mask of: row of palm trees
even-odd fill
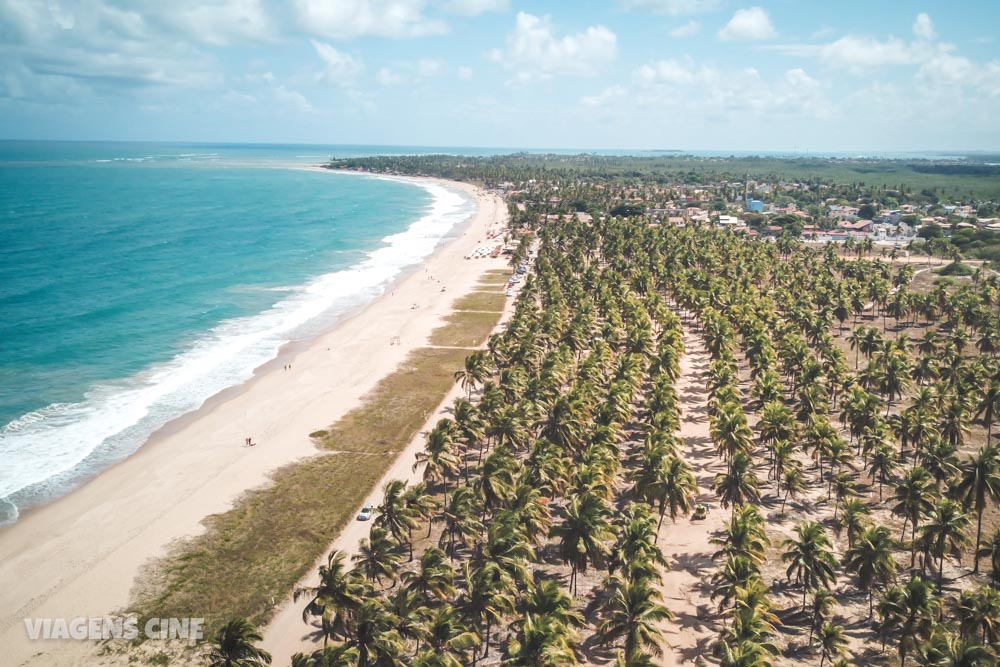
[[[879,607],[883,629],[892,627],[889,600],[904,589],[894,584],[899,567],[893,555],[900,545],[885,525],[873,525],[868,517],[879,504],[858,499],[856,468],[867,470],[872,483],[896,482],[893,512],[911,526],[911,550],[923,554],[922,571],[935,562],[941,590],[945,558],[965,547],[973,516],[977,522],[974,572],[980,555],[992,557],[992,539],[980,547],[982,515],[998,497],[997,448],[989,442],[995,411],[996,367],[989,344],[980,345],[980,358],[963,355],[959,332],[987,334],[996,324],[995,315],[985,313],[996,306],[995,280],[987,282],[979,294],[959,289],[954,299],[965,305],[948,311],[961,314],[941,324],[948,338],[931,328],[922,342],[939,362],[931,366],[949,379],[920,390],[910,406],[892,413],[893,406],[909,386],[910,344],[904,332],[885,344],[878,328],[858,329],[851,346],[873,357],[867,369],[852,374],[832,336],[833,313],[826,296],[859,274],[827,251],[826,271],[816,266],[816,258],[791,256],[785,266],[774,265],[749,279],[732,276],[735,285],[748,287],[756,303],[711,289],[720,270],[704,257],[705,270],[675,277],[676,293],[700,320],[713,361],[708,384],[719,407],[713,417],[713,438],[730,465],[716,483],[722,501],[737,506],[759,500],[761,493],[751,457],[755,445],[739,435],[742,403],[760,410],[758,443],[768,449],[768,480],[775,479],[776,492],[795,497],[805,489],[799,460],[810,451],[830,494],[835,493],[834,517],[842,509],[841,525],[848,528],[848,544],[841,565],[868,594],[870,611],[877,591],[884,597]],[[802,586],[802,607],[810,591],[819,596],[833,583],[838,564],[824,527],[808,520],[796,527],[797,538],[786,542],[787,575]],[[983,420],[988,444],[961,462],[955,455],[968,438],[973,414]],[[749,368],[751,401],[745,401],[732,384],[737,373],[730,351],[741,346]],[[754,287],[771,281],[779,286],[790,265],[809,269],[796,276],[797,299],[791,293],[760,294]],[[951,644],[985,660],[993,648],[963,637]],[[827,417],[841,400],[842,422],[850,437],[846,443]],[[713,239],[716,252],[746,253],[746,243],[737,251],[728,246],[732,239]],[[939,652],[950,629],[938,624],[933,644]],[[900,633],[900,659],[905,662],[911,635]],[[725,267],[753,267],[753,260],[742,256]],[[901,458],[910,453],[910,468],[902,473]],[[762,255],[774,254],[768,250],[749,246]],[[959,342],[935,348],[949,338]]]

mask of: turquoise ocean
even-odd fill
[[[210,396],[250,378],[254,369],[274,357],[284,343],[309,338],[334,325],[339,318],[377,297],[402,271],[424,259],[475,207],[464,194],[438,185],[306,170],[332,156],[415,151],[402,148],[35,142],[0,142],[0,525],[14,521],[23,509],[54,499],[131,454],[160,426],[201,406]]]

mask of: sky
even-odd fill
[[[0,139],[246,142],[551,148],[806,151],[1000,150],[1000,1],[989,0],[548,0],[0,0]]]

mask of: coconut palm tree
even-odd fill
[[[314,587],[300,587],[293,592],[293,600],[297,601],[302,597],[311,597],[303,612],[303,621],[307,623],[310,616],[320,616],[325,645],[333,633],[343,631],[346,621],[360,602],[364,587],[353,572],[348,571],[345,565],[346,555],[338,550],[332,550],[328,556],[326,563],[319,567],[319,584]]]
[[[843,562],[844,570],[857,575],[859,586],[869,594],[869,619],[874,615],[874,590],[876,586],[886,586],[892,581],[898,568],[898,564],[892,554],[896,544],[887,527],[882,525],[865,528],[844,555]]]
[[[1000,581],[1000,529],[995,529],[994,531],[981,546],[978,552],[978,556],[989,558],[991,567],[991,573],[995,581]]]
[[[949,555],[956,557],[960,556],[962,547],[969,541],[966,532],[971,522],[959,503],[950,499],[943,499],[938,502],[927,516],[926,521],[920,528],[920,542],[925,553],[938,561],[938,575],[937,586],[940,591],[943,581],[943,571],[944,559]],[[925,559],[924,568],[928,564]]]
[[[571,497],[566,509],[566,515],[562,524],[554,526],[550,532],[550,536],[559,540],[559,551],[561,560],[571,566],[570,589],[575,596],[577,589],[577,572],[586,571],[589,565],[603,567],[608,550],[605,542],[614,536],[607,518],[610,511],[603,499],[592,493],[586,492]]]
[[[713,487],[724,507],[731,507],[734,516],[736,508],[750,502],[759,502],[760,498],[759,488],[761,481],[754,472],[754,461],[748,453],[740,451],[732,455],[727,472],[717,474],[713,483]]]
[[[380,527],[373,527],[369,537],[361,540],[358,548],[358,552],[352,559],[358,569],[369,579],[380,584],[383,577],[394,583],[396,579],[400,558],[396,551],[398,544],[392,540],[385,529]]]
[[[960,465],[960,476],[954,491],[967,507],[971,507],[976,512],[977,518],[974,565],[973,573],[979,573],[979,553],[981,538],[983,512],[988,502],[1000,500],[1000,449],[988,444],[980,449],[976,455],[970,457]]]
[[[644,581],[631,581],[617,577],[613,577],[609,588],[613,591],[604,608],[606,619],[598,629],[598,634],[603,644],[607,645],[619,640],[623,641],[624,654],[627,658],[642,653],[658,656],[662,655],[661,643],[663,638],[658,624],[673,617],[670,611],[660,603],[661,594]]]
[[[551,616],[535,616],[527,614],[507,645],[508,658],[501,663],[508,667],[561,667],[579,664],[576,657],[576,637],[574,631]]]
[[[656,495],[656,499],[659,505],[659,521],[657,525],[657,535],[658,535],[665,513],[669,513],[671,520],[675,522],[678,513],[688,513],[691,508],[691,501],[697,496],[698,488],[696,480],[689,464],[678,456],[666,458],[661,464]]]
[[[779,483],[779,491],[783,491],[786,495],[782,499],[781,514],[784,515],[786,502],[790,497],[795,498],[799,496],[806,488],[805,476],[801,468],[796,465],[786,469]]]
[[[911,527],[911,568],[914,562],[917,543],[916,534],[921,518],[931,511],[938,496],[937,488],[933,483],[930,473],[923,467],[917,466],[906,472],[894,490],[892,498],[892,512],[898,516],[902,516],[904,520],[901,530],[900,541],[904,537],[908,522]]]
[[[860,498],[850,498],[843,502],[843,509],[839,521],[836,525],[839,536],[840,530],[847,530],[848,548],[852,548],[857,537],[865,528],[871,514],[871,507]]]
[[[455,372],[454,377],[456,382],[460,382],[463,388],[467,391],[469,399],[471,400],[471,395],[476,386],[488,379],[490,375],[489,360],[486,351],[478,350],[465,357],[463,369]]]
[[[826,661],[835,659],[843,653],[847,644],[847,639],[844,633],[844,628],[831,622],[826,622],[820,629],[819,635],[821,648],[821,658],[820,667],[823,667]]]
[[[326,646],[322,649],[313,653],[311,657],[302,662],[303,667],[354,667],[358,662],[358,653],[357,649],[344,643],[337,643]],[[295,660],[295,656],[293,656],[292,667],[296,667]],[[303,654],[295,654],[300,656]]]
[[[794,573],[796,583],[803,587],[802,606],[804,610],[808,593],[820,586],[829,587],[836,579],[836,561],[832,552],[830,540],[821,525],[815,522],[806,521],[796,526],[795,531],[798,538],[785,540],[783,545],[787,549],[782,555],[782,561],[788,564],[786,575],[790,582]]]
[[[898,653],[901,666],[905,666],[907,655],[921,644],[931,633],[940,608],[940,601],[934,596],[932,584],[917,576],[902,586],[894,586],[888,589],[878,607],[880,619],[879,632],[884,641],[889,634],[898,635]]]
[[[443,660],[442,664],[452,667],[461,667],[468,663],[465,658],[470,651],[474,652],[481,643],[481,639],[477,633],[469,630],[462,622],[458,610],[449,604],[435,608],[427,622],[424,639],[430,650]]]
[[[832,616],[833,611],[837,603],[836,598],[827,588],[818,588],[813,595],[811,607],[810,622],[810,632],[808,644],[812,647],[813,636],[816,629],[824,625]]]
[[[413,543],[410,537],[411,531],[418,526],[415,514],[406,501],[407,482],[401,480],[391,480],[383,487],[383,502],[376,510],[377,515],[373,523],[375,527],[383,528],[400,544],[406,544],[409,549],[409,559],[413,560]]]
[[[358,651],[357,667],[374,667],[378,665],[398,664],[405,649],[404,643],[394,628],[395,619],[382,600],[376,597],[371,597],[363,601],[357,608],[348,625],[348,637],[346,644]]]
[[[255,646],[255,643],[261,641],[262,637],[257,631],[246,619],[236,618],[223,625],[218,631],[212,644],[209,648],[206,657],[209,662],[209,667],[261,667],[272,664],[271,654]]]

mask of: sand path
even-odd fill
[[[698,502],[708,502],[712,507],[705,521],[693,521],[688,518],[679,519],[676,524],[665,523],[658,542],[670,562],[671,570],[665,573],[662,586],[664,604],[675,614],[675,620],[664,623],[664,637],[668,645],[658,663],[665,666],[703,664],[710,655],[710,645],[718,635],[710,618],[717,606],[710,601],[711,588],[707,580],[717,567],[710,557],[718,549],[708,542],[712,534],[722,529],[730,513],[720,507],[711,487],[715,474],[724,471],[724,466],[716,455],[710,436],[707,408],[706,372],[710,363],[710,357],[692,322],[684,318],[684,341],[686,352],[680,363],[681,370],[677,385],[682,415],[680,435],[684,442],[683,455],[691,465],[699,486]]]
[[[276,360],[259,369],[253,380],[213,398],[201,409],[165,427],[131,457],[58,501],[31,511],[0,535],[0,643],[5,649],[2,665],[104,665],[85,642],[29,641],[23,617],[64,618],[106,616],[128,605],[137,574],[175,540],[200,533],[204,516],[227,510],[244,491],[265,484],[271,471],[317,451],[307,434],[330,424],[355,406],[377,381],[394,370],[411,350],[421,347],[451,309],[455,298],[473,290],[485,270],[506,268],[506,258],[467,260],[463,257],[485,239],[488,231],[506,226],[507,208],[500,198],[467,185],[446,182],[446,186],[463,189],[477,202],[477,211],[465,224],[460,224],[430,258],[395,284],[389,293],[310,343],[288,347]],[[245,436],[251,435],[259,446],[243,447]],[[400,335],[400,344],[390,346],[390,336]]]

